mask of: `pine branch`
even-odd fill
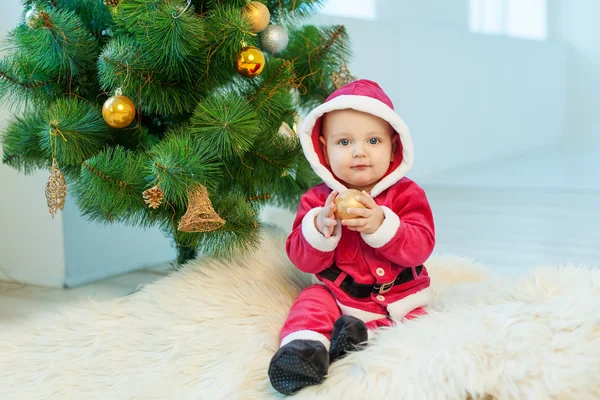
[[[346,32],[345,27],[341,25],[333,28],[329,33],[326,41],[317,48],[313,55],[310,56],[310,63],[314,65],[314,64],[318,64],[321,59],[329,50],[333,46],[337,44],[345,38]]]
[[[208,69],[206,75],[206,85],[210,87],[217,87],[223,84],[229,83],[230,79],[238,76],[234,68],[234,63],[236,55],[243,46],[258,46],[258,36],[251,31],[249,24],[243,17],[240,8],[227,4],[223,4],[222,6],[215,9],[207,16],[206,27],[206,38],[210,47],[207,58]]]
[[[134,36],[137,50],[152,62],[153,75],[159,76],[164,80],[172,80],[193,82],[198,79],[206,70],[206,41],[204,37],[204,21],[190,10],[184,11],[186,2],[182,0],[166,0],[158,1],[136,0],[129,0],[119,5],[119,11],[115,18],[115,22]]]
[[[271,13],[271,22],[276,24],[291,23],[297,24],[299,20],[304,19],[314,14],[325,4],[327,0],[267,0],[266,4]]]
[[[9,37],[11,45],[22,54],[26,55],[35,64],[41,67],[45,71],[53,71],[56,76],[60,76],[68,82],[75,76],[94,68],[94,62],[99,50],[98,45],[79,19],[72,11],[51,9],[50,8],[41,13],[43,20],[44,28],[30,28],[25,25],[21,25],[11,32]]]
[[[125,187],[129,189],[132,187],[125,182],[117,179],[114,179],[106,175],[92,167],[87,161],[84,161],[82,165],[90,172],[94,174],[105,181],[115,184],[116,184],[121,187]]]
[[[37,169],[49,165],[50,161],[46,154],[42,151],[38,133],[41,125],[43,127],[43,121],[38,113],[30,112],[22,116],[15,117],[8,125],[2,137],[3,149],[3,163],[26,173],[30,173]]]
[[[103,151],[94,157],[84,162],[79,179],[74,183],[74,189],[78,205],[82,211],[83,215],[92,221],[101,222],[125,222],[144,227],[150,226],[155,222],[158,215],[151,212],[146,206],[143,200],[142,194],[147,185],[145,170],[148,159],[145,155],[127,151],[120,147],[115,147]]]
[[[179,209],[185,209],[189,189],[197,184],[203,185],[211,192],[216,190],[223,174],[221,160],[211,153],[210,149],[200,145],[193,137],[188,134],[186,126],[181,126],[170,131],[169,135],[151,149],[149,155],[152,162],[148,169],[147,175],[151,177],[153,185],[158,184],[163,191],[166,199]]]
[[[103,31],[114,28],[114,24],[108,8],[104,3],[104,0],[87,0],[83,1],[63,0],[52,0],[54,7],[58,9],[69,10],[76,14],[81,20],[89,32],[99,40],[104,40]]]
[[[34,82],[30,83],[22,82],[10,76],[6,73],[0,70],[0,76],[8,81],[13,84],[18,85],[24,88],[29,89],[36,89],[50,84],[51,82],[50,81],[44,82]]]
[[[48,158],[56,158],[61,166],[79,166],[85,160],[97,154],[108,141],[108,128],[96,107],[81,100],[64,98],[52,104],[45,115],[45,126],[41,126],[36,130],[39,135],[42,149]]]
[[[293,116],[295,111],[295,103],[292,92],[295,88],[295,77],[293,69],[293,62],[281,59],[269,58],[267,66],[263,72],[263,76],[264,83],[259,83],[259,87],[255,91],[250,97],[250,100],[254,105],[257,110],[262,125],[264,126],[263,133],[269,136],[278,131],[282,121],[287,119]]]
[[[294,164],[298,158],[302,156],[299,146],[294,142],[277,135],[257,142],[250,151],[240,158],[228,162],[226,166],[228,173],[224,177],[229,178],[223,181],[220,190],[224,192],[239,190],[250,196],[263,192],[276,194],[276,183]]]
[[[305,26],[292,34],[287,48],[283,55],[284,58],[294,60],[294,67],[301,95],[300,99],[303,109],[310,109],[323,102],[334,89],[330,76],[339,69],[340,65],[348,61],[350,44],[343,26],[322,29],[312,26]]]
[[[17,109],[28,105],[39,106],[43,107],[49,100],[51,101],[61,94],[62,91],[56,78],[52,78],[48,71],[45,71],[37,65],[32,64],[30,60],[17,53],[0,60],[0,100],[11,109]]]
[[[193,112],[201,96],[193,82],[162,81],[155,74],[152,61],[140,52],[133,37],[129,36],[122,36],[112,40],[103,50],[98,63],[100,84],[105,91],[112,94],[118,88],[122,88],[124,94],[133,100],[137,107],[147,114],[170,115],[180,115]]]
[[[227,162],[239,157],[251,148],[257,135],[260,131],[260,125],[255,111],[247,101],[233,93],[211,96],[199,104],[191,121],[190,132],[196,139],[201,147],[211,149],[211,153]]]

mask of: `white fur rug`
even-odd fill
[[[74,305],[70,312],[49,315],[0,333],[0,399],[264,399],[283,398],[270,387],[266,371],[270,359],[278,347],[278,333],[293,299],[309,280],[291,266],[284,252],[284,236],[271,234],[264,239],[261,251],[232,263],[198,260],[181,271],[148,286],[141,291],[115,301]],[[435,299],[431,315],[381,332],[366,349],[333,364],[325,384],[301,390],[294,398],[303,399],[551,399],[600,399],[600,270],[581,267],[539,268],[529,276],[509,282],[489,279],[485,271],[467,259],[446,257],[431,259],[427,265],[432,276]]]

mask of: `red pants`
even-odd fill
[[[310,339],[322,341],[328,349],[334,323],[342,314],[334,296],[324,285],[318,284],[314,284],[301,292],[292,306],[286,321],[280,332],[281,344],[282,346],[295,339]],[[365,322],[370,333],[375,329],[379,327],[392,326],[394,322],[385,314],[378,315],[369,312],[368,318],[360,318]],[[407,315],[405,319],[411,319],[426,312],[421,306]]]

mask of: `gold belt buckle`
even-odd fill
[[[385,283],[381,285],[379,292],[381,294],[388,292],[393,286],[395,281],[390,281],[392,282]]]

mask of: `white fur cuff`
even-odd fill
[[[429,305],[431,297],[430,287],[429,287],[417,292],[395,302],[388,304],[387,309],[391,318],[396,321],[401,321],[403,317],[412,311],[420,307],[425,307]]]
[[[395,236],[400,226],[400,219],[392,210],[385,206],[381,206],[385,216],[383,223],[376,231],[371,234],[361,233],[362,238],[367,244],[373,248],[379,248],[385,245]]]
[[[334,228],[333,236],[327,238],[316,229],[314,220],[316,215],[321,211],[323,207],[316,207],[307,212],[302,221],[302,233],[310,245],[316,249],[323,252],[331,252],[336,248],[341,238],[341,225],[339,222]]]

